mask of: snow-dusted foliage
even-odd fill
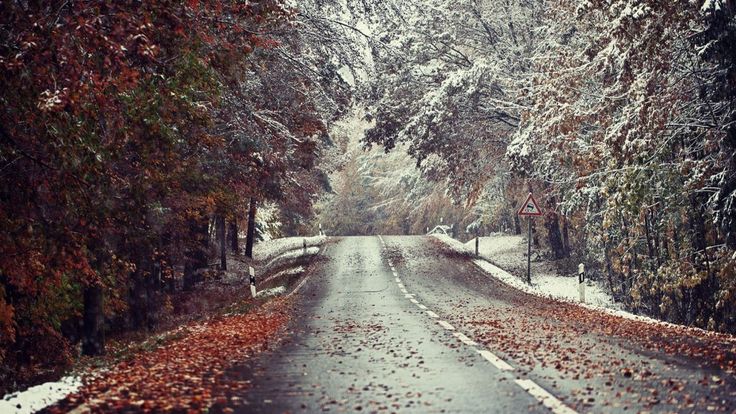
[[[399,150],[387,154],[377,148],[367,151],[362,150],[359,141],[370,124],[364,120],[362,114],[356,114],[333,127],[333,134],[343,147],[343,154],[337,163],[339,167],[331,177],[332,194],[325,196],[318,207],[320,211],[319,218],[328,234],[348,235],[353,234],[422,234],[442,221],[446,223],[455,223],[459,229],[470,220],[474,220],[474,211],[453,203],[445,188],[427,180],[415,167],[415,163],[405,151]]]
[[[732,329],[735,315],[728,309],[736,291],[734,277],[733,242],[729,247],[732,188],[726,183],[733,182],[733,147],[728,136],[733,133],[733,91],[718,80],[723,70],[714,59],[703,59],[703,51],[713,47],[707,36],[707,22],[697,7],[687,2],[620,1],[551,2],[547,50],[535,59],[537,71],[531,86],[532,104],[522,114],[522,122],[506,152],[514,168],[546,184],[573,221],[588,260],[597,264],[620,300],[650,314],[710,328]]]
[[[424,176],[445,184],[451,196],[474,209],[474,220],[486,219],[500,228],[520,229],[513,210],[526,192],[533,189],[546,214],[535,230],[535,240],[544,240],[553,258],[586,262],[595,275],[606,280],[617,299],[634,309],[664,318],[710,328],[733,330],[736,323],[735,302],[736,194],[734,49],[736,42],[733,3],[724,1],[582,0],[513,1],[435,0],[420,2],[402,2],[381,15],[382,23],[371,30],[386,48],[373,50],[375,78],[371,89],[368,118],[375,122],[364,142],[407,151],[417,162]]]
[[[430,177],[448,179],[455,196],[472,196],[481,191],[484,182],[496,174],[510,136],[518,125],[522,97],[531,66],[529,59],[539,43],[540,32],[534,28],[543,10],[540,1],[483,1],[469,0],[457,2],[435,0],[419,4],[410,2],[397,11],[397,16],[404,24],[397,24],[389,44],[403,53],[385,56],[376,64],[381,77],[374,90],[375,105],[372,110],[377,125],[368,133],[366,143],[381,143],[389,149],[401,142],[407,144],[409,153],[418,161],[423,171]]]

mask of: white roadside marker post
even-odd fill
[[[249,266],[249,275],[250,287],[251,293],[253,298],[255,298],[257,293],[256,286],[255,272],[253,267]]]
[[[578,284],[579,295],[579,299],[581,303],[585,303],[586,299],[585,298],[585,267],[583,263],[580,263],[578,266],[579,286]]]

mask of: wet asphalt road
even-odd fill
[[[476,268],[468,258],[453,256],[428,237],[345,237],[327,245],[323,253],[329,259],[304,280],[295,296],[299,313],[291,324],[291,333],[284,342],[238,371],[252,381],[252,386],[235,412],[487,412],[699,412],[711,410],[729,412],[736,410],[733,376],[684,358],[657,352],[626,340],[619,335],[604,335],[591,325],[597,321],[583,318],[577,320],[574,307],[526,295],[491,279]],[[719,378],[717,386],[702,379]]]

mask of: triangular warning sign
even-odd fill
[[[542,212],[534,198],[530,192],[526,200],[522,205],[518,213],[519,216],[541,216]]]

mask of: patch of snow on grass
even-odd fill
[[[56,382],[49,382],[31,387],[24,391],[5,395],[0,402],[0,413],[29,414],[42,409],[61,400],[69,394],[75,392],[82,386],[82,382],[80,378],[75,376],[67,376]]]
[[[494,234],[489,237],[480,237],[479,242],[479,249],[480,259],[475,259],[474,263],[484,271],[504,283],[521,291],[531,294],[577,304],[585,308],[606,313],[618,317],[685,330],[707,335],[721,335],[700,328],[683,326],[628,312],[615,303],[610,295],[597,284],[590,284],[586,282],[586,303],[579,303],[577,275],[561,276],[550,270],[549,266],[545,266],[547,262],[534,260],[534,252],[532,252],[532,286],[528,285],[523,278],[526,274],[526,252],[527,246],[523,236],[500,234]],[[464,244],[445,235],[433,235],[438,239],[442,241],[452,250],[464,253],[475,254],[475,238]],[[736,337],[728,341],[736,343]],[[510,270],[513,274],[508,271],[502,268]]]
[[[286,288],[283,286],[279,286],[272,288],[263,290],[259,292],[258,291],[256,297],[263,297],[276,296],[284,294],[286,292]]]
[[[277,278],[290,275],[299,274],[305,271],[305,268],[302,266],[298,266],[296,267],[290,268],[277,273],[265,279],[262,283],[266,283]]]
[[[302,248],[305,241],[308,247],[313,247],[321,245],[327,240],[327,236],[321,235],[323,236],[303,237],[293,237],[281,238],[268,241],[260,242],[254,245],[253,250],[253,256],[256,261],[268,261],[283,254],[283,253]]]
[[[537,275],[532,277],[532,285],[528,284],[521,279],[490,263],[485,260],[479,259],[472,261],[480,268],[494,277],[515,288],[530,294],[575,302],[579,300],[578,285],[577,277],[572,277],[545,275]],[[608,294],[600,289],[598,285],[590,284],[586,283],[586,303],[597,306],[604,307],[614,307],[615,305]]]
[[[459,241],[454,239],[448,235],[444,234],[435,234],[430,235],[436,238],[445,243],[449,247],[453,250],[459,253],[471,253],[471,252],[466,245]]]

